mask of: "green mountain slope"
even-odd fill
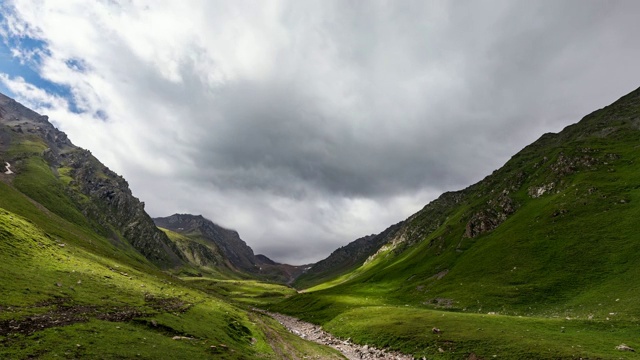
[[[308,265],[296,266],[277,263],[262,255],[255,255],[252,249],[242,240],[237,231],[226,229],[199,215],[181,214],[175,214],[167,217],[153,218],[154,222],[168,234],[191,264],[205,272],[213,272],[217,277],[254,278],[288,284],[292,282]]]
[[[347,314],[362,306],[406,306],[424,311],[441,310],[471,313],[589,321],[595,324],[618,321],[615,326],[638,326],[640,306],[636,300],[640,289],[640,235],[637,224],[640,210],[640,88],[556,134],[546,134],[511,158],[504,166],[478,183],[458,192],[446,193],[406,220],[377,253],[357,269],[318,286],[279,305],[278,309],[326,324],[344,321]],[[526,357],[549,357],[538,353]],[[555,353],[559,357],[566,357],[567,353]]]
[[[193,268],[186,267],[181,270],[184,275],[199,277],[206,275],[219,279],[237,279],[248,278],[244,274],[233,267],[220,251],[218,247],[168,229],[160,228],[177,247]]]
[[[51,214],[42,213],[53,224],[45,231],[33,222],[6,210],[0,209],[0,357],[4,359],[42,359],[65,358],[110,359],[136,358],[147,359],[247,359],[251,358],[280,359],[283,348],[295,357],[340,358],[335,352],[306,342],[288,333],[269,318],[243,309],[199,290],[190,284],[159,271],[149,264],[142,264],[121,251],[110,249],[108,240],[90,233]],[[16,206],[38,211],[25,197],[1,184],[3,199],[12,195]]]
[[[308,288],[322,283],[349,272],[361,266],[369,257],[373,255],[392,237],[402,224],[395,225],[376,235],[370,235],[356,240],[334,251],[326,258],[312,265],[294,280],[293,285],[297,288]]]
[[[126,181],[103,165],[87,151],[73,145],[66,135],[49,123],[47,116],[41,116],[0,93],[0,157],[3,161],[2,168],[6,163],[10,164],[10,174],[5,174],[6,170],[1,168],[3,175],[2,180],[44,207],[49,211],[75,224],[109,238],[112,243],[124,249],[132,247],[155,264],[165,268],[175,267],[184,264],[184,259],[164,233],[156,228],[152,220],[144,210],[144,204],[133,196]]]
[[[271,298],[278,298],[293,291],[280,285],[236,281],[227,283],[205,278],[182,280],[171,273],[193,269],[174,242],[155,226],[139,201],[131,193],[124,179],[110,171],[88,152],[76,147],[46,119],[0,94],[0,279],[0,359],[52,359],[56,358],[117,359],[139,358],[144,359],[281,359],[287,353],[292,358],[341,358],[336,351],[307,342],[289,333],[270,318],[249,310],[249,306]],[[241,300],[236,300],[238,288],[244,289]]]

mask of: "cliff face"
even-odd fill
[[[181,214],[176,214],[161,218],[154,218],[156,225],[185,236],[192,240],[191,245],[183,244],[181,248],[191,253],[185,255],[189,258],[196,258],[193,254],[193,249],[200,249],[204,244],[209,251],[198,251],[198,261],[192,261],[192,265],[201,266],[205,264],[216,264],[220,266],[230,265],[229,267],[247,275],[267,280],[288,283],[292,282],[310,265],[296,266],[285,264],[280,264],[263,255],[255,255],[252,249],[242,240],[237,232],[233,230],[226,229],[199,215]],[[221,254],[224,260],[222,264],[217,254]]]
[[[206,242],[210,242],[220,249],[223,256],[235,267],[239,270],[251,273],[254,273],[258,267],[253,250],[241,239],[236,231],[223,228],[199,215],[197,216],[186,214],[174,214],[174,215],[162,218],[154,218],[153,220],[157,226],[171,230],[181,234],[197,237]]]
[[[0,93],[0,140],[0,158],[11,165],[12,177],[7,178],[16,188],[51,211],[74,223],[89,227],[101,234],[107,236],[117,245],[129,244],[153,263],[164,268],[178,266],[184,262],[184,258],[173,243],[155,225],[144,209],[144,204],[134,197],[126,181],[101,163],[88,151],[75,146],[64,133],[55,128],[48,120],[48,116],[41,116]]]

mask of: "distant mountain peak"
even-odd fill
[[[301,272],[303,268],[275,262],[264,255],[255,255],[251,247],[246,244],[240,237],[237,231],[224,228],[201,215],[181,214],[174,214],[170,216],[155,218],[154,222],[160,227],[207,242],[219,249],[224,257],[237,269],[248,274],[264,277],[268,279],[275,279],[282,282],[292,282]]]

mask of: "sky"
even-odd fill
[[[322,0],[260,1],[0,0],[0,91],[44,115],[77,145],[87,149],[110,168],[125,177],[152,217],[180,213],[200,214],[225,227],[237,230],[254,251],[281,262],[300,264],[315,262],[356,238],[379,232],[413,214],[445,191],[464,189],[503,165],[512,155],[547,132],[556,132],[640,86],[640,20],[640,1],[336,1]]]

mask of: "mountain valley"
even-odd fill
[[[339,352],[298,337],[256,308],[293,316],[316,325],[345,341],[429,359],[505,359],[636,358],[640,325],[640,235],[637,224],[640,213],[640,88],[608,106],[592,113],[557,134],[545,134],[513,156],[504,166],[466,189],[445,193],[416,213],[385,231],[355,240],[315,264],[295,266],[275,262],[264,255],[256,255],[236,231],[226,229],[199,215],[179,214],[152,219],[121,177],[106,167],[88,151],[76,146],[45,117],[0,94],[0,355],[6,359],[53,358],[177,358],[265,359],[342,358]]]

